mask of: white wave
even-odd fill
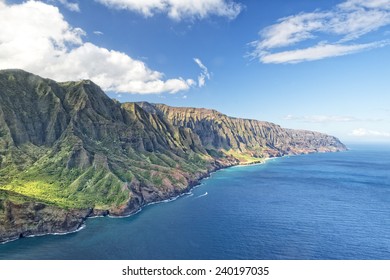
[[[31,235],[25,236],[22,238],[27,238],[40,237],[50,235],[66,235],[78,232],[86,228],[86,224],[84,222],[80,227],[75,230],[67,232],[62,232],[46,233]],[[20,239],[20,237],[17,237],[17,238],[0,242],[0,244],[4,244],[6,243],[15,241]]]
[[[86,225],[84,222],[80,227],[73,231],[60,233],[51,233],[48,235],[65,235],[78,232],[84,229],[85,227],[86,229]],[[33,237],[32,235],[31,237]]]
[[[137,214],[141,212],[143,208],[142,206],[141,208],[140,208],[136,211],[127,215],[115,216],[109,214],[106,216],[98,216],[98,218],[102,218],[106,217],[115,219],[119,218],[117,219],[122,218],[127,218]]]
[[[205,193],[196,197],[195,199],[198,198],[200,198],[208,195],[208,192],[205,192]]]
[[[129,215],[113,216],[109,214],[108,213],[107,217],[112,218],[126,218],[130,217],[139,213],[143,210],[143,208],[156,204],[164,203],[168,203],[174,201],[183,196],[185,196],[190,194],[192,193],[191,191],[189,192],[183,193],[177,196],[167,199],[159,201],[151,202],[139,208],[136,212],[128,214]],[[105,216],[100,216],[103,217]]]
[[[187,192],[184,197],[185,198],[192,197],[194,195],[192,191],[188,192]]]
[[[18,236],[17,238],[11,239],[1,242],[0,241],[0,245],[15,241],[20,239]]]

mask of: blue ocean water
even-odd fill
[[[138,214],[127,218],[101,218],[89,219],[84,230],[69,235],[28,238],[0,245],[0,259],[300,259],[390,259],[390,146],[352,146],[350,151],[338,153],[314,154],[273,159],[265,164],[224,169],[213,174],[190,193],[172,202],[152,205],[145,208]]]

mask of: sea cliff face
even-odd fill
[[[272,123],[228,117],[214,110],[191,108],[174,108],[162,104],[136,103],[121,104],[111,99],[96,85],[90,81],[59,83],[19,70],[2,70],[0,77],[0,242],[23,236],[72,231],[80,227],[87,216],[95,215],[127,215],[135,212],[148,203],[164,200],[185,192],[211,172],[228,166],[258,162],[270,157],[305,153],[342,151],[347,148],[335,137],[315,132],[286,129]]]
[[[15,201],[9,198],[9,194],[7,199],[0,199],[0,239],[2,242],[7,241],[11,241],[23,237],[47,234],[65,234],[80,229],[86,217],[91,213],[92,209],[63,209],[34,201],[25,198],[25,201]]]
[[[345,149],[345,146],[335,137],[320,133],[311,131],[286,129],[282,128],[278,125],[268,122],[230,117],[213,110],[207,109],[185,108],[178,108],[170,107],[162,104],[158,104],[153,106],[175,126],[190,128],[195,134],[199,136],[202,146],[208,149],[212,149],[229,151],[230,150],[256,158],[316,152],[332,152]]]

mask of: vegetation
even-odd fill
[[[219,167],[242,163],[253,163],[269,156],[284,153],[315,151],[320,147],[331,151],[345,148],[336,138],[318,133],[286,130],[269,123],[232,118],[212,110],[188,108],[174,108],[163,105],[154,105],[146,103],[133,103],[121,104],[110,99],[91,81],[59,83],[18,70],[0,71],[0,199],[21,202],[31,200],[67,209],[81,209],[90,208],[117,211],[132,201],[136,207],[151,200],[164,199],[171,194],[181,192],[192,182]]]

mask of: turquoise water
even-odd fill
[[[0,259],[390,259],[390,146],[352,146],[350,151],[339,153],[315,154],[274,159],[262,165],[229,168],[215,173],[190,193],[172,202],[152,205],[145,208],[138,214],[127,218],[97,218],[88,220],[85,229],[73,234],[27,238],[0,245]]]

